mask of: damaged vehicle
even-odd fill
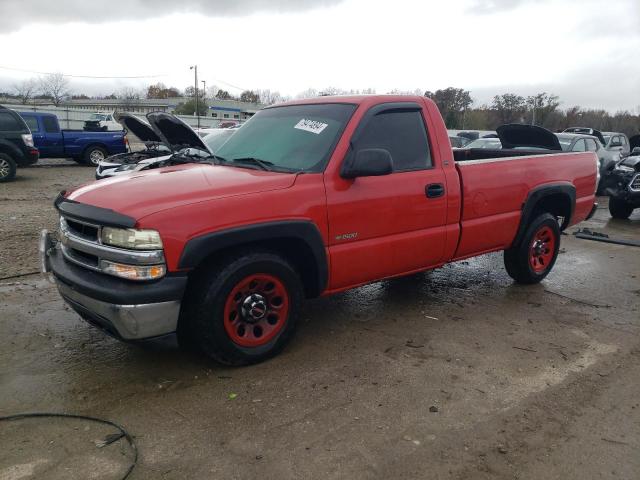
[[[640,147],[635,147],[631,153],[631,155],[617,163],[613,169],[603,179],[603,188],[604,192],[609,198],[609,210],[612,217],[616,219],[628,219],[634,209],[640,208]]]
[[[96,179],[99,179],[111,176],[123,165],[134,165],[144,160],[157,157],[171,155],[171,151],[162,141],[159,135],[152,129],[150,125],[131,113],[124,112],[117,115],[117,120],[125,131],[133,133],[145,146],[144,150],[132,152],[127,152],[111,156],[99,162],[96,171]]]
[[[220,129],[202,138],[189,126],[178,118],[170,114],[159,112],[153,112],[147,115],[148,123],[132,115],[121,116],[121,122],[140,139],[144,141],[147,147],[144,151],[110,157],[100,163],[96,171],[96,179],[102,179],[178,163],[183,156],[208,156],[215,152],[229,138],[235,133],[235,129]]]

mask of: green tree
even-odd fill
[[[175,108],[174,113],[178,115],[193,115],[196,111],[196,104],[195,99],[191,99],[186,102],[180,104]],[[208,109],[207,103],[205,99],[199,99],[198,104],[199,116],[206,116]]]
[[[511,93],[504,94],[495,96],[492,103],[491,108],[499,125],[501,124],[516,123],[522,123],[527,107],[525,98],[519,95]]]
[[[240,97],[240,101],[250,103],[259,103],[260,99],[259,95],[253,91],[251,90],[246,90],[241,93]]]
[[[552,115],[558,108],[560,104],[559,97],[553,94],[547,94],[545,91],[532,96],[528,96],[526,102],[531,107],[531,124],[543,126],[547,127],[547,122]]]
[[[229,100],[233,99],[232,95],[227,91],[225,90],[219,89],[216,94],[215,97],[221,100]]]
[[[469,91],[459,88],[449,87],[434,92],[426,91],[424,96],[433,100],[438,107],[448,128],[455,129],[462,128],[466,110],[472,105],[473,101]]]

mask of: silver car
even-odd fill
[[[608,150],[614,152],[619,152],[621,157],[625,157],[630,155],[631,150],[630,146],[630,142],[628,138],[624,133],[614,132],[602,132],[603,137],[605,142],[604,147]]]

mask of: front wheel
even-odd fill
[[[194,292],[188,297],[178,328],[178,337],[182,344],[187,342],[212,359],[227,365],[245,365],[259,362],[278,354],[292,337],[295,329],[297,313],[302,297],[302,283],[295,269],[281,256],[266,251],[235,255],[197,275],[193,282]]]
[[[553,267],[557,258],[560,242],[560,230],[557,219],[550,214],[544,213],[535,218],[528,227],[522,240],[519,245],[512,247],[504,252],[504,261],[507,272],[517,283],[530,284],[538,283],[546,277]]]
[[[10,181],[15,178],[16,172],[16,164],[14,160],[9,156],[0,152],[0,183]]]
[[[83,159],[83,163],[87,165],[97,167],[99,163],[107,157],[107,151],[103,147],[97,146],[91,146],[84,152]]]
[[[634,209],[634,207],[623,200],[613,197],[609,197],[609,209],[611,216],[615,219],[628,219]]]

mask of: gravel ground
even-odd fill
[[[168,346],[142,347],[119,343],[88,326],[62,302],[54,286],[39,274],[0,280],[0,416],[27,411],[73,412],[110,419],[125,426],[134,436],[141,454],[131,479],[290,479],[307,478],[330,479],[640,479],[640,249],[577,239],[570,234],[563,237],[561,253],[554,271],[540,286],[515,286],[503,270],[501,254],[493,254],[453,264],[432,272],[368,286],[304,303],[298,335],[280,357],[250,368],[228,369]],[[0,479],[119,479],[132,457],[123,440],[101,449],[95,444],[114,430],[85,422],[41,419],[0,423]],[[92,179],[93,169],[53,160],[39,167],[19,170],[18,181],[0,185],[0,277],[27,274],[37,268],[36,239],[41,228],[54,228],[56,220],[52,202],[59,189]],[[603,207],[593,220],[582,225],[618,237],[640,239],[640,214],[625,222],[611,220]]]

